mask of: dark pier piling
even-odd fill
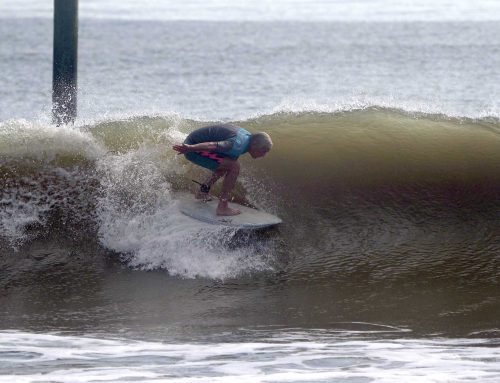
[[[77,114],[77,65],[78,31],[78,0],[54,0],[54,36],[53,59],[53,86],[52,101],[53,121],[58,125],[62,124],[73,123]]]

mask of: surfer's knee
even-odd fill
[[[232,159],[228,158],[224,158],[223,162],[222,160],[218,169],[223,170],[227,172],[238,172],[239,174],[240,166],[239,161]]]
[[[218,177],[222,176],[227,173],[227,169],[223,168],[220,166],[214,171],[214,175]]]

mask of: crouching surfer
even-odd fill
[[[228,202],[230,194],[235,185],[240,169],[240,165],[238,161],[239,156],[248,152],[254,159],[265,156],[271,149],[273,144],[269,135],[263,132],[252,134],[243,128],[229,124],[219,124],[200,128],[190,133],[182,144],[172,146],[180,154],[184,154],[187,159],[195,164],[211,170],[212,174],[202,183],[199,190],[196,194],[196,199],[211,200],[209,193],[211,187],[219,178],[224,177],[219,203],[216,211],[217,215],[227,216],[240,214],[240,211],[229,207]]]

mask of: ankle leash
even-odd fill
[[[199,183],[199,182],[195,180],[191,180],[195,183],[199,185],[200,185],[200,192],[205,193],[209,193],[210,189],[210,186],[209,186],[205,184]]]

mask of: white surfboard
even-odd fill
[[[219,216],[215,214],[219,199],[215,198],[211,201],[206,202],[195,199],[194,195],[189,193],[180,193],[175,196],[179,201],[179,207],[181,212],[186,215],[200,221],[212,224],[249,229],[256,229],[268,227],[276,225],[282,222],[280,218],[271,214],[235,203],[229,203],[230,207],[241,211],[241,214],[233,216]]]

